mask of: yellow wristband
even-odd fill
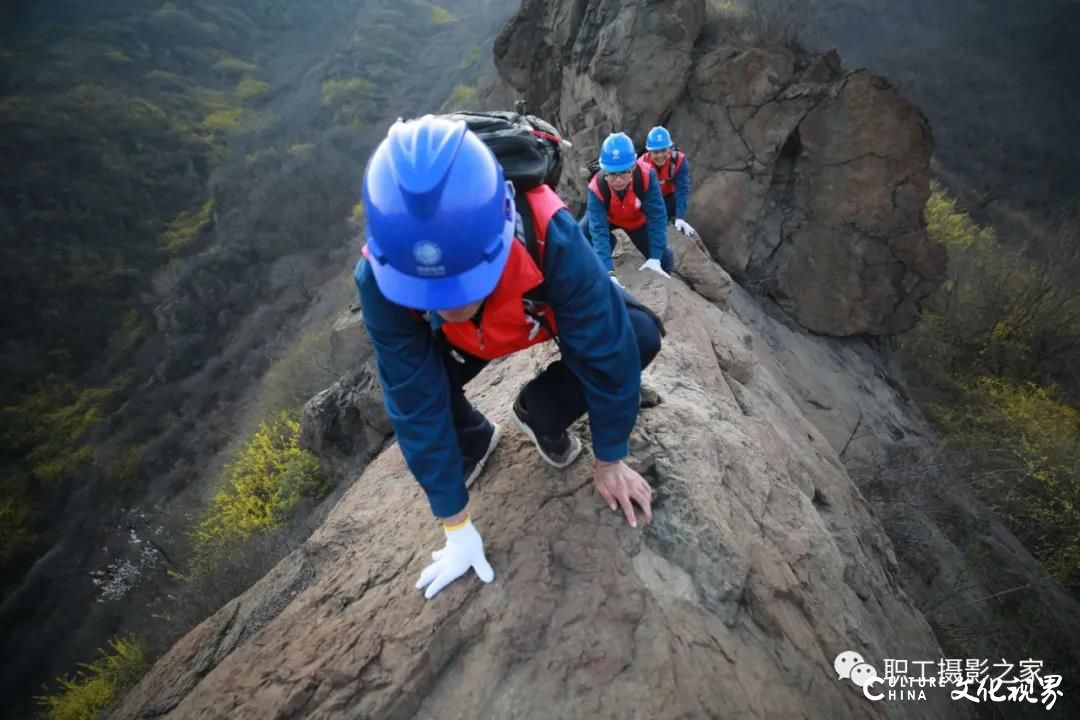
[[[464,519],[460,522],[456,524],[451,525],[445,524],[443,526],[446,531],[453,531],[458,530],[462,528],[470,522],[470,515],[467,513]]]

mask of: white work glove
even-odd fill
[[[674,223],[675,228],[680,232],[689,237],[697,233],[692,226],[682,219],[676,219]]]
[[[620,287],[624,287],[615,275],[614,273],[609,273],[610,278],[613,283]]]
[[[639,272],[648,269],[661,275],[666,278],[670,278],[670,275],[662,269],[660,260],[656,259],[649,259],[639,268]]]
[[[417,589],[427,588],[424,594],[426,599],[430,599],[450,583],[463,575],[471,568],[475,570],[478,577],[485,583],[491,582],[494,577],[493,569],[485,557],[481,536],[472,524],[470,518],[466,515],[466,520],[459,525],[452,527],[443,526],[447,541],[445,547],[432,553],[433,563],[423,570],[416,585]]]

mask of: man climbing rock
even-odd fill
[[[653,169],[658,179],[666,208],[669,223],[673,223],[677,230],[687,236],[695,235],[695,230],[684,220],[691,187],[690,166],[685,154],[675,148],[669,131],[660,125],[651,129],[646,138],[646,152],[642,154],[640,160]]]
[[[614,276],[612,253],[613,244],[611,231],[616,228],[624,230],[646,261],[638,270],[650,270],[668,278],[674,263],[672,251],[667,246],[667,216],[660,184],[654,171],[643,162],[639,162],[631,139],[624,133],[610,134],[602,144],[599,159],[600,171],[590,179],[586,212],[580,223],[584,235],[591,243],[609,275]]]
[[[623,461],[629,453],[628,439],[638,415],[641,370],[659,353],[662,326],[649,311],[608,278],[560,198],[543,183],[517,196],[491,150],[463,123],[429,116],[395,124],[370,158],[363,185],[367,241],[355,272],[367,332],[372,340],[387,412],[406,463],[424,490],[434,515],[444,523],[446,542],[416,583],[428,599],[472,567],[485,583],[494,577],[468,510],[469,490],[499,440],[501,430],[468,402],[462,389],[489,361],[554,338],[562,355],[521,389],[510,413],[516,425],[535,445],[542,459],[557,469],[569,466],[581,452],[581,441],[567,428],[588,411],[592,432],[595,488],[611,509],[621,508],[629,524],[636,527],[635,502],[648,522],[651,517],[651,487]]]

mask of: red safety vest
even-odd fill
[[[646,152],[639,158],[648,166],[655,169],[661,188],[663,196],[667,197],[675,192],[675,177],[678,173],[684,161],[685,154],[675,149],[672,154],[667,163],[661,168],[656,167],[652,162],[650,154]]]
[[[635,230],[645,225],[646,217],[642,204],[642,200],[638,198],[632,181],[621,198],[609,189],[610,200],[607,204],[608,222],[617,227],[627,230]],[[647,192],[650,181],[650,166],[638,160],[635,165],[634,171],[640,173],[642,190]],[[605,198],[605,194],[599,185],[601,173],[597,173],[589,183],[589,189],[603,202]]]
[[[493,292],[485,299],[479,327],[470,320],[457,323],[444,322],[440,328],[450,345],[479,358],[493,360],[551,339],[558,333],[553,310],[545,304],[537,306],[525,296],[541,285],[544,280],[542,270],[547,228],[554,214],[567,206],[548,185],[541,185],[524,193],[534,220],[538,265],[529,254],[524,239],[515,239],[500,278]],[[364,256],[370,258],[366,244],[362,251]],[[526,313],[526,303],[534,306]],[[420,314],[414,311],[418,321],[422,321]]]

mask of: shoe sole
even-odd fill
[[[498,424],[493,423],[494,432],[485,453],[474,468],[472,472],[465,480],[465,485],[468,490],[482,473],[486,462],[496,447],[501,437],[501,429]]]
[[[579,455],[582,449],[581,441],[575,434],[567,432],[570,438],[572,449],[567,459],[561,463],[555,462],[545,453],[531,428],[518,417],[516,413],[512,410],[511,415],[516,425],[533,443],[537,449],[542,459],[551,466],[557,469],[564,469],[573,463]]]

